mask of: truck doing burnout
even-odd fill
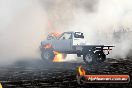
[[[108,55],[110,50],[113,50],[110,48],[115,46],[111,46],[97,45],[87,45],[86,41],[85,41],[83,33],[79,32],[65,32],[61,34],[53,33],[52,33],[47,36],[47,39],[41,42],[41,47],[40,45],[41,52],[41,56],[43,60],[46,60],[53,61],[53,60],[55,57],[56,52],[62,53],[65,58],[66,56],[66,54],[77,54],[78,58],[79,57],[83,56],[83,59],[86,64],[94,64],[104,62],[106,60],[106,56],[107,54]],[[106,55],[105,53],[105,51],[107,51]]]

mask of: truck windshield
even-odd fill
[[[62,38],[63,40],[66,39],[72,39],[72,34],[70,33],[65,33],[60,37],[60,41]]]
[[[75,32],[74,35],[75,38],[84,38],[84,37],[83,33],[79,32]]]

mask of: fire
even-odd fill
[[[54,51],[55,56],[53,60],[53,62],[62,62],[64,57],[62,56],[64,55],[58,52]]]
[[[3,88],[1,84],[0,82],[0,88]]]
[[[53,46],[51,44],[47,44],[43,47],[46,48],[51,48]]]
[[[56,32],[52,32],[51,35],[57,37],[61,36],[60,35],[60,33]]]
[[[83,70],[82,66],[79,66],[78,68],[79,74],[80,76],[84,76],[86,73],[84,69]]]

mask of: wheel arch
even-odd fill
[[[46,43],[42,45],[41,46],[41,51],[49,49],[52,50],[54,50],[53,45],[50,43]]]

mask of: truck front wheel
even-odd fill
[[[42,51],[41,56],[43,60],[52,61],[53,60],[55,56],[53,51],[49,49],[44,49],[46,50]]]

